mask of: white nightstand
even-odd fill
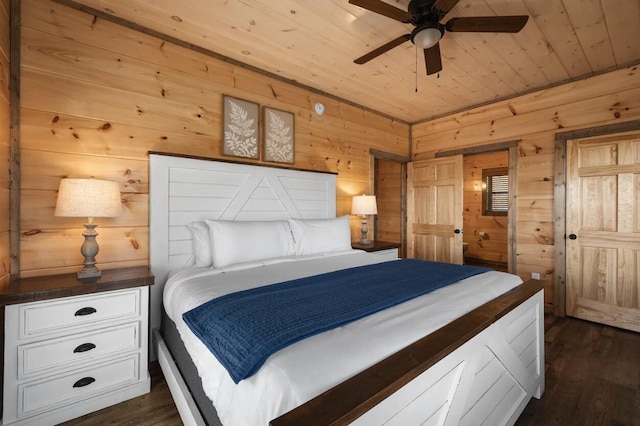
[[[374,241],[369,244],[364,245],[357,242],[352,243],[352,248],[355,249],[363,250],[373,255],[380,256],[386,260],[392,260],[398,258],[398,250],[401,244],[396,243],[381,241]]]
[[[148,329],[149,285],[153,284],[153,276],[146,266],[114,270],[105,270],[101,278],[79,281],[74,274],[19,279],[12,282],[8,288],[0,291],[0,303],[4,310],[4,351],[3,410],[2,425],[57,424],[149,392],[150,380],[148,373]]]

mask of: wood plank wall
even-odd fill
[[[79,254],[83,219],[55,218],[53,214],[59,181],[63,177],[96,177],[120,182],[124,209],[120,218],[97,219],[100,245],[99,266],[106,269],[148,263],[148,151],[153,150],[218,158],[222,158],[220,147],[223,94],[295,113],[295,167],[338,173],[337,215],[349,214],[352,195],[370,192],[370,147],[404,156],[409,153],[409,125],[225,62],[55,3],[41,0],[22,0],[21,113],[21,276],[28,276],[75,271],[83,260]],[[316,102],[325,103],[326,113],[319,117],[312,110]],[[359,220],[352,217],[352,237],[358,239]]]
[[[517,273],[524,278],[530,278],[531,272],[538,272],[546,282],[545,301],[550,305],[554,301],[553,288],[554,233],[553,228],[554,133],[640,119],[640,67],[636,66],[574,82],[418,124],[412,126],[412,151],[414,159],[433,158],[436,152],[520,139],[517,175]]]
[[[1,0],[0,5],[0,165],[0,210],[0,286],[5,286],[9,282],[10,264],[10,188],[10,94],[9,88],[10,80],[10,0]]]
[[[508,221],[506,216],[483,215],[482,196],[482,177],[483,169],[503,167],[508,167],[508,150],[496,152],[464,156],[463,165],[464,184],[463,219],[464,230],[463,241],[468,244],[468,250],[463,253],[464,257],[494,262],[507,263],[508,259]]]

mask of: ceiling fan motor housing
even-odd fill
[[[426,48],[430,47],[443,37],[445,32],[445,26],[439,23],[440,16],[433,7],[435,0],[411,0],[408,6],[408,12],[412,15],[411,23],[416,26],[411,33],[411,42],[423,48]],[[439,37],[433,31],[428,37],[428,46],[423,46],[424,42],[421,42],[419,34],[424,30],[428,30],[430,29],[434,29],[438,30],[440,34]],[[418,36],[418,40],[416,40],[416,36]]]
[[[437,23],[441,17],[438,13],[433,7],[435,0],[411,0],[408,6],[408,12],[412,15],[411,23],[416,26],[419,26],[425,22],[433,22]]]

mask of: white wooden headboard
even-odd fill
[[[163,154],[150,153],[150,264],[155,277],[155,284],[151,289],[151,329],[160,327],[162,296],[163,288],[169,271],[191,265],[193,260],[191,235],[187,225],[192,222],[208,219],[231,220],[274,220],[288,218],[333,218],[336,214],[336,175],[331,173],[313,172],[172,156]]]

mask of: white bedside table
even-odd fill
[[[122,269],[104,270],[101,278],[78,280],[75,274],[56,275],[13,280],[7,288],[0,290],[0,304],[4,314],[3,393],[3,407],[2,425],[57,424],[149,392],[148,353],[149,286],[155,279],[147,266]]]

